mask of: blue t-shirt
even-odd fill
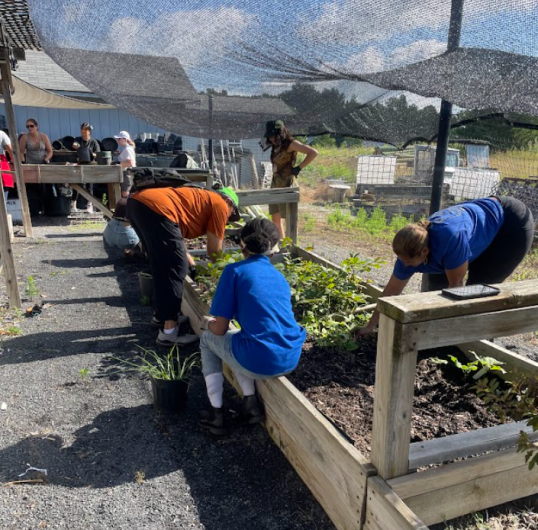
[[[395,277],[401,280],[409,279],[416,272],[439,274],[459,267],[466,262],[471,262],[480,256],[492,242],[502,226],[504,219],[504,212],[500,203],[490,197],[460,204],[440,211],[429,217],[431,224],[429,228],[429,246],[428,263],[417,266],[405,266],[401,260],[397,259],[393,273]]]
[[[233,355],[240,365],[251,372],[262,375],[275,375],[291,371],[297,366],[307,331],[296,322],[292,309],[290,288],[283,275],[275,269],[266,256],[252,256],[243,261],[225,266],[220,278],[210,311],[211,315],[237,320],[241,327],[240,331],[233,336],[232,345]]]

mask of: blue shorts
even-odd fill
[[[132,249],[139,243],[139,239],[133,227],[129,225],[127,226],[122,222],[117,219],[111,219],[108,224],[103,233],[103,237],[105,244],[120,250]]]

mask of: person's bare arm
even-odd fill
[[[45,162],[50,162],[51,159],[53,155],[53,151],[50,140],[46,134],[43,134],[44,141],[46,150],[47,153],[45,158]]]
[[[467,273],[469,265],[468,261],[456,269],[446,270],[445,272],[448,279],[450,288],[463,286],[464,284],[465,277]]]
[[[409,279],[405,280],[401,280],[397,278],[393,274],[390,279],[382,293],[381,296],[395,296],[401,294],[409,281]],[[358,330],[357,335],[366,335],[372,333],[378,325],[380,315],[378,310],[376,308],[373,313],[371,318],[367,325],[363,327]]]
[[[215,317],[214,320],[210,321],[207,326],[209,331],[216,335],[221,336],[227,333],[229,328],[230,320],[223,317]]]
[[[210,232],[207,232],[207,252],[208,256],[213,263],[215,262],[219,254],[221,253],[222,249],[223,240],[218,238],[216,235]]]
[[[186,256],[187,260],[190,267],[195,266],[196,264],[192,256],[188,251],[186,254]]]
[[[311,163],[319,154],[317,150],[296,140],[294,140],[290,145],[287,152],[293,152],[293,151],[305,154],[306,156],[304,160],[297,166],[303,169]]]

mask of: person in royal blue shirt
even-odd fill
[[[397,258],[392,276],[383,292],[383,296],[400,295],[415,272],[429,273],[428,290],[440,290],[444,288],[463,286],[467,274],[467,285],[501,283],[517,268],[531,247],[534,233],[534,220],[531,212],[522,202],[512,197],[503,196],[484,198],[464,203],[439,211],[420,223],[407,225],[396,234],[392,246]],[[375,311],[368,324],[359,330],[359,335],[370,334],[377,325],[380,315]]]
[[[283,275],[272,266],[269,257],[278,250],[280,235],[277,226],[267,219],[254,219],[246,224],[241,233],[241,247],[246,260],[225,266],[219,281],[210,311],[212,317],[205,317],[203,323],[204,331],[200,343],[203,372],[211,408],[200,412],[199,425],[214,434],[226,433],[223,409],[223,360],[232,369],[244,395],[240,416],[241,421],[251,424],[260,423],[264,418],[261,407],[255,392],[254,380],[272,378],[287,374],[297,367],[306,335],[306,330],[297,324],[292,308],[290,288]],[[232,318],[240,325],[240,331],[227,331]]]

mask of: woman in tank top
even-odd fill
[[[32,119],[27,119],[26,126],[28,133],[21,136],[20,141],[20,145],[21,155],[24,159],[25,163],[30,164],[44,164],[49,163],[53,155],[52,147],[49,139],[47,135],[39,132],[37,120]]]
[[[273,176],[271,188],[281,188],[298,186],[297,177],[300,171],[314,160],[318,155],[317,150],[294,139],[289,133],[282,120],[274,120],[266,123],[266,131],[263,139],[260,144],[264,151],[270,147],[271,149],[271,161],[273,165]],[[268,206],[274,224],[278,227],[281,237],[285,237],[282,224],[282,219],[286,219],[287,208],[287,204],[273,204]],[[297,160],[297,153],[302,153],[306,155],[304,159],[299,165],[295,165]]]

